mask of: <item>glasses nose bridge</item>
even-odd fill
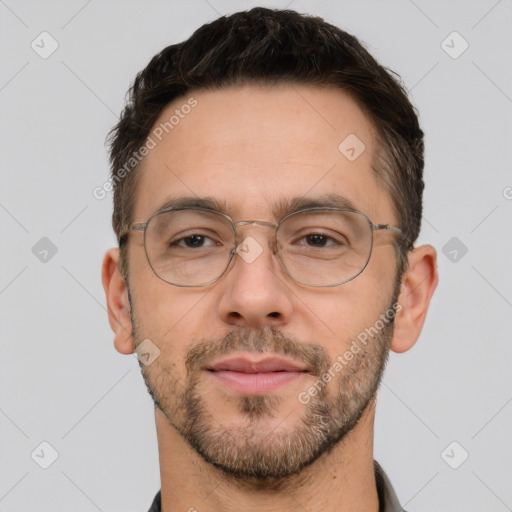
[[[240,226],[253,225],[265,226],[275,228],[277,228],[277,224],[268,221],[248,220],[244,221],[241,221],[233,222],[234,226],[236,227]]]
[[[276,236],[278,224],[267,221],[249,220],[245,220],[241,221],[234,222],[233,220],[233,225],[235,232],[237,240],[237,245],[242,241],[239,230],[239,226],[256,226],[272,228],[273,232],[272,244]]]

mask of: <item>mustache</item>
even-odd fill
[[[185,367],[189,373],[197,372],[208,363],[211,359],[234,352],[241,351],[265,353],[286,356],[304,364],[309,372],[315,376],[320,377],[326,373],[331,365],[328,356],[320,345],[307,344],[285,334],[280,330],[270,325],[259,329],[249,330],[245,328],[236,328],[223,337],[212,339],[203,339],[194,344],[188,351],[185,360]]]

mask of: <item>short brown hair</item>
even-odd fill
[[[190,38],[181,43],[168,46],[155,56],[137,76],[129,91],[127,103],[117,124],[108,135],[112,179],[114,187],[113,227],[121,248],[121,262],[126,261],[123,239],[119,238],[122,227],[133,221],[132,215],[137,185],[137,165],[119,180],[119,172],[142,146],[163,109],[175,99],[196,90],[211,89],[255,83],[264,84],[290,83],[337,87],[350,94],[373,122],[377,133],[377,149],[372,165],[377,177],[391,196],[396,216],[405,236],[397,241],[398,271],[400,276],[406,266],[407,255],[420,231],[422,211],[424,151],[423,136],[417,116],[397,75],[378,64],[355,37],[319,18],[289,10],[276,10],[259,7],[222,17],[197,29]]]

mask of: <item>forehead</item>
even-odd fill
[[[164,109],[150,132],[153,147],[145,157],[140,168],[140,176],[133,220],[142,221],[170,201],[180,197],[211,197],[223,204],[223,210],[234,218],[270,218],[284,213],[282,206],[304,197],[314,199],[319,196],[337,195],[372,218],[385,216],[385,222],[392,220],[391,200],[380,186],[371,165],[376,143],[373,125],[351,97],[340,90],[300,85],[283,84],[276,86],[248,86],[196,91],[174,101]]]

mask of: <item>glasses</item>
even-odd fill
[[[172,285],[184,287],[199,287],[214,283],[224,275],[235,255],[239,253],[247,262],[256,258],[263,249],[253,238],[249,244],[241,238],[238,226],[255,225],[274,228],[273,254],[277,254],[284,270],[293,279],[303,284],[318,287],[338,286],[352,280],[364,271],[369,261],[373,245],[373,232],[381,230],[403,236],[402,229],[385,224],[374,224],[364,213],[348,208],[320,207],[307,208],[286,215],[276,224],[263,221],[234,221],[228,216],[218,211],[196,207],[170,207],[156,212],[144,223],[135,223],[125,226],[120,235],[122,240],[129,231],[143,231],[146,257],[156,276]]]

